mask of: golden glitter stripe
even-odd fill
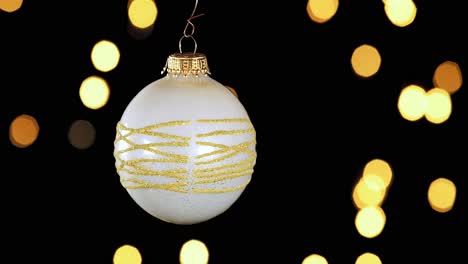
[[[169,141],[167,142],[159,142],[147,144],[135,144],[131,143],[134,145],[130,148],[137,148],[141,146],[150,147],[148,148],[155,147],[189,147],[191,143],[187,142],[173,141]]]
[[[157,162],[174,163],[187,163],[189,159],[188,155],[184,155],[163,151],[156,148],[161,147],[186,147],[191,146],[189,142],[191,138],[182,136],[159,132],[152,130],[164,127],[179,126],[185,125],[191,123],[191,121],[174,121],[156,124],[137,129],[129,128],[119,122],[117,126],[117,136],[115,142],[123,141],[127,143],[129,147],[119,151],[113,152],[117,162],[117,171],[135,175],[163,177],[181,179],[186,179],[188,176],[188,171],[184,168],[160,171],[145,167],[142,163],[153,163]],[[164,156],[164,158],[136,159],[126,160],[120,159],[121,154],[137,150],[142,150],[150,152],[156,155]],[[150,136],[155,136],[163,138],[176,140],[177,141],[157,142],[146,144],[136,144],[128,138],[135,134],[140,134]],[[131,178],[124,181],[127,182],[139,183],[139,185],[133,185],[123,184],[125,188],[156,188],[160,189],[165,186],[169,189],[175,189],[169,185],[164,185],[148,183],[136,178]]]
[[[189,163],[189,156],[160,150],[159,147],[189,147],[191,138],[189,137],[155,131],[154,130],[165,127],[189,125],[192,121],[174,121],[151,125],[138,129],[129,128],[120,123],[117,126],[117,135],[115,143],[121,140],[125,142],[130,146],[125,149],[114,152],[116,159],[117,171],[142,176],[151,176],[172,178],[179,179],[171,183],[161,184],[148,182],[139,178],[127,178],[121,177],[121,182],[124,187],[128,189],[158,189],[186,193],[190,192],[197,193],[221,193],[230,192],[242,189],[250,183],[250,178],[242,185],[230,188],[219,189],[197,188],[190,188],[196,185],[225,181],[249,175],[253,172],[253,166],[255,165],[256,155],[255,151],[249,148],[256,144],[255,139],[251,141],[245,142],[232,146],[205,141],[197,141],[195,144],[214,147],[219,149],[204,154],[196,155],[196,159],[225,154],[212,160],[195,162],[195,165],[210,164],[225,160],[242,153],[251,156],[244,160],[229,164],[208,168],[194,169],[192,175],[196,179],[192,182],[188,181],[188,171],[182,168],[176,169],[159,171],[148,168],[143,165],[145,163],[169,162],[178,163]],[[227,135],[235,135],[251,133],[255,134],[255,129],[251,126],[247,129],[225,130],[217,130],[207,133],[196,134],[198,138]],[[158,158],[153,158],[122,160],[120,154],[136,150],[144,150],[164,157]],[[131,141],[129,137],[134,134],[138,134],[172,140],[173,141],[151,143],[147,144],[137,144]],[[240,118],[233,118],[231,119],[204,119],[195,121],[201,123],[250,123],[250,119]]]
[[[252,140],[231,146],[207,141],[196,141],[196,144],[202,146],[209,146],[217,149],[213,151],[195,156],[195,159],[199,159],[209,157],[216,155],[222,155],[210,160],[204,161],[199,161],[195,162],[195,165],[213,164],[241,154],[245,154],[249,156],[248,158],[238,162],[214,167],[197,169],[193,170],[192,176],[196,178],[193,184],[197,185],[214,183],[226,181],[242,177],[248,176],[253,173],[253,167],[255,164],[256,152],[250,148],[256,144],[255,138]],[[212,132],[195,135],[199,138],[223,135],[234,135],[252,133],[255,137],[255,131],[252,127],[248,129],[228,130],[217,130]],[[220,189],[200,188],[193,188],[192,193],[223,193],[230,192],[242,189],[246,187],[250,181],[250,177],[246,182],[236,187]],[[230,120],[227,122],[237,122],[242,120],[242,122],[250,122],[249,120],[243,119],[238,119],[236,120]],[[206,122],[217,123],[213,119]]]
[[[144,127],[135,129],[127,127],[120,122],[118,123],[118,127],[120,127],[126,130],[133,131],[145,131],[152,130],[164,127],[182,126],[185,125],[189,124],[192,122],[189,120],[180,120],[176,121],[172,121],[154,124]]]
[[[173,139],[177,140],[190,141],[190,137],[175,135],[167,133],[159,132],[155,132],[151,130],[153,130],[162,127],[180,126],[185,125],[191,123],[191,121],[175,121],[169,122],[159,124],[151,125],[146,127],[140,128],[135,129],[126,127],[120,121],[117,126],[118,136],[116,140],[117,141],[122,138],[126,138],[134,134],[140,134],[150,136],[158,137],[168,139]],[[128,133],[124,135],[120,131],[128,131]]]
[[[120,133],[120,130],[118,136],[115,141],[116,142],[120,140],[125,140],[130,136],[134,134],[140,134],[148,136],[158,137],[166,139],[180,140],[185,141],[190,141],[190,137],[186,137],[182,136],[159,132],[148,131],[137,133],[135,133],[131,132],[124,135]]]
[[[213,142],[197,141],[196,140],[196,144],[205,146],[209,146],[213,147],[222,148],[228,147],[227,145],[214,143]]]
[[[157,149],[149,148],[144,147],[143,149],[146,151],[152,152],[152,153],[167,157],[173,158],[179,160],[187,160],[188,162],[188,155],[184,155],[171,153],[158,150]]]
[[[221,144],[217,144],[216,143],[217,147],[221,148],[221,149],[210,152],[209,152],[202,154],[196,156],[195,158],[198,159],[206,157],[224,153],[235,150],[242,151],[246,148],[247,148],[255,144],[255,141],[250,141],[248,142],[240,143],[240,144],[232,146],[229,146]]]
[[[250,123],[250,121],[249,119],[241,118],[233,118],[231,119],[205,119],[197,120],[197,122],[202,123]]]
[[[222,161],[226,159],[230,158],[242,153],[252,156],[255,156],[256,158],[256,153],[253,151],[246,149],[242,151],[235,151],[233,152],[217,158],[215,159],[210,160],[206,161],[201,161],[195,162],[195,165],[201,165],[210,164]]]
[[[188,162],[188,155],[174,154],[175,153],[164,152],[156,149],[145,147],[147,146],[142,146],[138,148],[129,148],[119,151],[115,152],[114,155],[116,158],[120,158],[119,155],[124,153],[127,152],[138,150],[143,150],[156,154],[163,156],[172,158],[173,161],[179,163],[184,163]]]
[[[196,141],[196,144],[201,145],[214,147],[221,148],[230,147],[228,146],[223,144],[215,143],[207,141]],[[254,139],[253,138],[252,142],[256,143],[256,140]]]
[[[193,170],[193,173],[195,177],[197,177],[197,175],[201,175],[206,172],[211,172],[223,170],[231,168],[252,167],[255,165],[255,157],[251,157],[246,159],[239,162],[219,166]],[[199,177],[204,177],[202,176],[198,176]]]
[[[153,146],[152,145],[154,144],[135,144],[131,141],[125,138],[121,139],[131,146],[127,148],[119,151],[114,152],[114,156],[118,156],[121,154],[128,152],[139,150],[143,150],[157,154],[163,156],[172,158],[175,160],[186,162],[188,161],[188,155],[184,155],[167,152],[162,151],[152,148]]]
[[[188,170],[184,168],[174,169],[165,170],[161,171],[151,169],[143,166],[138,163],[140,162],[136,162],[133,160],[129,160],[127,161],[123,161],[121,165],[134,167],[138,169],[138,170],[147,171],[151,171],[157,174],[164,175],[172,175],[188,173]]]
[[[154,143],[146,144],[146,146],[151,147],[189,147],[190,145],[190,143],[188,142],[171,141],[169,142],[158,142]],[[137,146],[139,146],[138,144]]]
[[[134,144],[129,147],[125,149],[115,152],[116,155],[123,153],[147,148],[158,147],[172,146],[177,147],[187,147],[191,145],[187,142],[175,142],[177,141],[171,142],[162,142],[147,144],[135,144],[127,139],[122,139],[128,144]]]
[[[183,136],[168,134],[169,133],[155,132],[148,131],[144,133],[145,135],[146,135],[163,138],[168,139],[173,139],[177,140],[190,141],[190,139],[192,138]],[[144,134],[143,133],[139,133],[142,134]]]
[[[144,167],[139,164],[142,163],[146,163],[150,160],[159,160],[164,162],[179,163],[187,163],[189,158],[179,159],[176,158],[172,159],[148,159],[128,160],[124,160],[117,156],[116,159],[121,164],[117,168],[117,172],[124,171],[128,173],[139,175],[152,176],[165,176],[169,177],[182,178],[179,174],[183,172],[186,173],[188,172],[184,169],[169,171],[159,171]]]
[[[201,137],[219,136],[222,135],[234,135],[251,133],[255,133],[255,131],[253,128],[248,128],[250,129],[229,130],[218,130],[211,132],[207,133],[197,134],[196,136],[200,138]]]
[[[193,177],[198,178],[205,178],[216,177],[233,173],[237,173],[242,172],[249,170],[252,170],[253,167],[252,164],[246,164],[245,166],[232,168],[227,170],[207,172],[202,173],[198,172],[194,172],[193,175]]]
[[[121,178],[121,183],[125,189],[158,189],[183,193],[187,193],[188,191],[184,189],[180,188],[180,187],[189,185],[185,182],[177,182],[165,184],[158,184],[147,182],[137,178]],[[125,184],[127,183],[133,183],[131,184]]]
[[[134,163],[130,161],[131,162],[126,162],[119,168],[118,169],[119,172],[122,171],[132,174],[146,176],[156,176],[174,178],[182,179],[186,179],[188,176],[188,171],[185,169],[180,169],[168,170],[160,171],[147,168],[140,165],[136,163]],[[129,167],[124,167],[127,166]]]
[[[248,174],[253,173],[253,169],[246,169],[248,170],[243,170],[238,172],[232,173],[224,174],[223,173],[221,177],[212,177],[208,178],[198,179],[194,181],[194,184],[198,184],[213,183],[228,180],[237,178],[248,175]]]
[[[195,193],[222,193],[231,192],[243,189],[249,184],[250,180],[250,179],[243,184],[242,185],[230,188],[218,189],[192,189],[192,192]]]
[[[155,144],[155,146],[166,146],[165,144],[167,144],[167,146],[171,146],[171,145],[176,146],[182,146],[189,145],[189,140],[178,138],[181,136],[167,134],[163,133],[153,132],[148,132],[143,135],[148,135],[150,134],[154,136],[156,134],[163,134],[165,135],[160,135],[160,137],[169,139],[173,139],[184,140],[181,142],[174,141],[172,142],[166,142],[150,143],[152,144],[150,145]],[[125,135],[122,134],[120,130],[117,130],[117,136],[114,142],[114,144],[115,144],[121,140],[122,140],[128,144],[132,147],[136,148],[140,146],[144,146],[146,147],[151,144],[137,144],[128,139],[128,137],[132,134],[128,133]]]
[[[164,158],[152,158],[154,159],[148,158],[143,158],[141,159],[136,159],[128,160],[124,160],[125,163],[132,163],[130,164],[137,163],[187,163],[187,160],[170,159]]]
[[[127,140],[127,135],[125,136],[122,135],[120,130],[117,130],[117,136],[114,142],[114,144],[115,144],[122,140],[128,144],[132,146],[135,145],[133,142],[128,139]]]

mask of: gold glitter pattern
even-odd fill
[[[202,123],[250,123],[250,120],[242,118],[236,118],[232,119],[202,119],[197,121],[197,122]]]
[[[194,121],[173,121],[151,125],[141,128],[130,128],[119,122],[117,126],[117,134],[114,145],[121,144],[114,153],[117,171],[121,177],[121,184],[128,189],[155,189],[185,193],[221,193],[237,191],[245,188],[250,181],[256,161],[255,142],[255,131],[249,119],[234,118],[232,119],[205,119]],[[165,132],[159,130],[170,128],[174,131],[179,127],[186,128],[178,131],[191,131],[185,127],[193,124],[199,126],[207,125],[213,131],[195,134],[194,138],[183,135]],[[190,146],[194,143],[197,147],[210,150],[192,157],[183,154],[167,151],[167,149],[177,150],[183,150]],[[221,138],[226,136],[234,137],[241,136],[240,140],[248,140],[232,145],[217,143]],[[132,159],[130,154],[136,151],[144,151],[147,158]],[[233,125],[236,129],[223,130],[213,129],[224,123]],[[144,137],[151,143],[139,144],[133,141],[134,136]],[[163,167],[171,169],[154,169]],[[169,168],[163,164],[170,164]],[[244,180],[235,180],[244,177]]]
[[[217,130],[209,133],[197,134],[197,137],[206,137],[224,135],[233,135],[249,133],[254,133],[254,129],[252,127],[251,129],[233,130]]]

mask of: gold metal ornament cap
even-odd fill
[[[174,76],[178,76],[180,75],[187,76],[191,74],[195,76],[201,74],[205,75],[210,74],[206,56],[201,53],[174,53],[167,58],[166,64],[161,73],[168,72],[166,73],[171,74]]]

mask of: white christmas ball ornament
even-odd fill
[[[181,53],[171,55],[168,59],[166,76],[150,84],[140,91],[127,107],[117,127],[114,155],[116,159],[116,167],[122,184],[137,204],[150,214],[162,220],[177,224],[194,224],[208,220],[224,212],[237,200],[250,181],[256,159],[255,145],[256,141],[255,131],[243,106],[238,100],[226,87],[209,77],[206,57],[202,54],[191,54]]]

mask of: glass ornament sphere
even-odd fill
[[[177,53],[169,56],[165,69],[167,75],[149,84],[136,95],[127,107],[118,123],[114,148],[115,165],[122,185],[134,201],[147,212],[157,218],[170,223],[187,225],[206,221],[219,215],[225,211],[239,198],[251,179],[256,159],[256,137],[255,130],[243,105],[226,87],[210,77],[206,57],[199,53]]]

